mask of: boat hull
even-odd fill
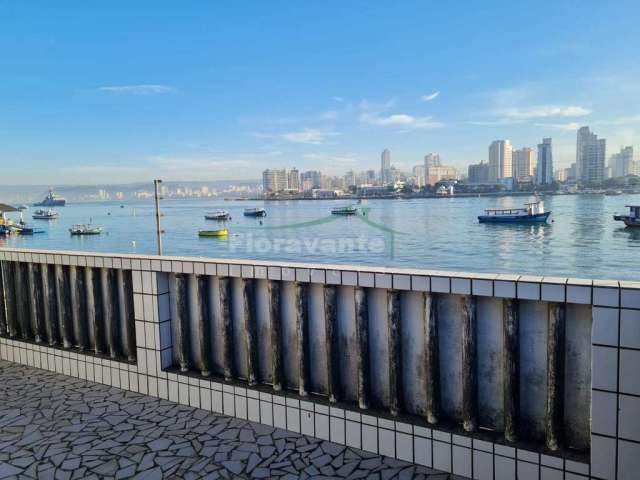
[[[640,218],[637,218],[626,215],[614,215],[614,220],[618,221],[622,221],[627,227],[638,228],[640,228]]]
[[[265,217],[266,215],[266,211],[261,211],[257,212],[244,212],[244,216],[251,217],[256,217],[254,218],[261,217]]]
[[[227,229],[222,229],[224,230],[204,231],[199,231],[199,236],[202,237],[224,237],[228,236],[228,232],[229,233]]]
[[[45,200],[41,202],[34,203],[33,206],[42,207],[62,207],[66,205],[66,200],[62,199],[59,199],[55,200]]]
[[[478,216],[479,223],[490,223],[513,224],[527,224],[546,223],[549,216],[550,216],[551,212],[542,213],[530,215],[484,215]]]

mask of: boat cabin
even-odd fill
[[[543,209],[541,206],[541,202],[532,202],[524,204],[526,208],[499,209],[485,209],[486,215],[494,215],[498,216],[503,215],[526,215],[531,216],[543,213]]]
[[[640,205],[627,205],[624,207],[629,208],[630,212],[629,216],[636,219],[640,219]]]

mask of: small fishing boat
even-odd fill
[[[225,211],[218,211],[210,213],[204,215],[206,220],[225,221],[231,220],[231,216],[229,212]]]
[[[28,209],[28,206],[24,204],[22,204],[18,206],[18,210],[23,211]]]
[[[623,194],[622,190],[612,189],[610,189],[605,191],[605,195],[608,196],[618,196]]]
[[[38,209],[33,213],[32,217],[33,219],[44,220],[50,220],[57,219],[59,215],[57,212],[51,209],[43,210],[45,209]]]
[[[40,233],[44,233],[44,230],[40,229],[37,229],[23,225],[21,226],[16,226],[15,231],[17,233],[21,235],[31,235]]]
[[[265,209],[260,207],[255,207],[257,208],[248,208],[244,210],[243,215],[249,217],[264,217],[268,214],[267,213]]]
[[[77,224],[70,227],[69,231],[71,235],[79,236],[86,235],[98,235],[102,233],[103,229],[102,227],[96,226],[95,227],[90,224]]]
[[[525,204],[525,208],[509,209],[485,209],[485,215],[478,216],[479,223],[546,223],[551,211],[544,212],[540,201]]]
[[[331,214],[336,215],[353,215],[357,214],[358,210],[358,208],[352,205],[349,206],[334,208],[331,210]]]
[[[626,207],[630,210],[628,215],[621,215],[615,214],[613,218],[617,221],[623,221],[627,227],[640,227],[640,205],[627,205]]]
[[[224,228],[226,229],[210,230],[200,230],[198,234],[201,237],[224,237],[228,236],[229,232],[228,229]]]

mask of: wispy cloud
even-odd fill
[[[440,91],[436,91],[430,94],[420,96],[421,101],[426,102],[432,101],[440,95]]]
[[[533,125],[544,128],[549,128],[562,131],[569,132],[576,131],[580,128],[580,124],[573,122],[568,123],[559,124],[553,123],[537,123]]]
[[[291,143],[301,144],[318,145],[325,143],[327,139],[340,134],[337,132],[324,130],[313,128],[303,128],[305,129],[281,133],[252,132],[251,135],[257,138],[270,139],[277,139],[284,140]]]
[[[344,102],[344,97],[338,96],[333,96],[332,99],[333,100],[340,103]]]
[[[371,125],[382,126],[401,127],[404,129],[424,129],[439,128],[444,126],[443,123],[432,120],[432,117],[415,117],[408,114],[401,113],[399,114],[393,114],[385,116],[381,115],[361,114],[361,122],[362,121]]]
[[[116,94],[131,95],[146,96],[166,94],[175,91],[173,87],[167,85],[155,84],[139,84],[137,85],[129,85],[107,86],[97,87],[99,91]]]
[[[527,120],[539,118],[558,117],[581,117],[589,115],[592,111],[584,107],[571,105],[562,106],[554,105],[536,105],[538,106],[518,107],[509,108],[498,110],[497,113],[511,119],[518,120]]]

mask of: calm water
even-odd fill
[[[640,280],[640,229],[626,229],[612,218],[613,212],[623,212],[625,204],[640,203],[640,195],[607,196],[545,196],[544,207],[553,211],[553,223],[535,226],[479,225],[476,217],[485,208],[520,207],[527,199],[522,197],[395,200],[368,200],[361,205],[367,216],[349,217],[330,216],[330,209],[349,202],[320,201],[260,202],[191,201],[163,201],[164,254],[197,256],[377,265],[448,270],[570,276],[592,278]],[[110,204],[72,204],[59,210],[61,217],[52,222],[31,220],[32,207],[24,214],[30,224],[44,228],[45,232],[31,237],[17,236],[0,240],[0,246],[130,253],[156,253],[153,203]],[[231,232],[227,239],[197,237],[197,230],[218,228],[218,223],[204,220],[204,212],[227,209],[234,219],[226,224]],[[89,222],[105,227],[104,235],[89,237],[71,237],[67,231],[71,224]],[[242,216],[243,208],[263,205],[269,213],[262,221]]]

